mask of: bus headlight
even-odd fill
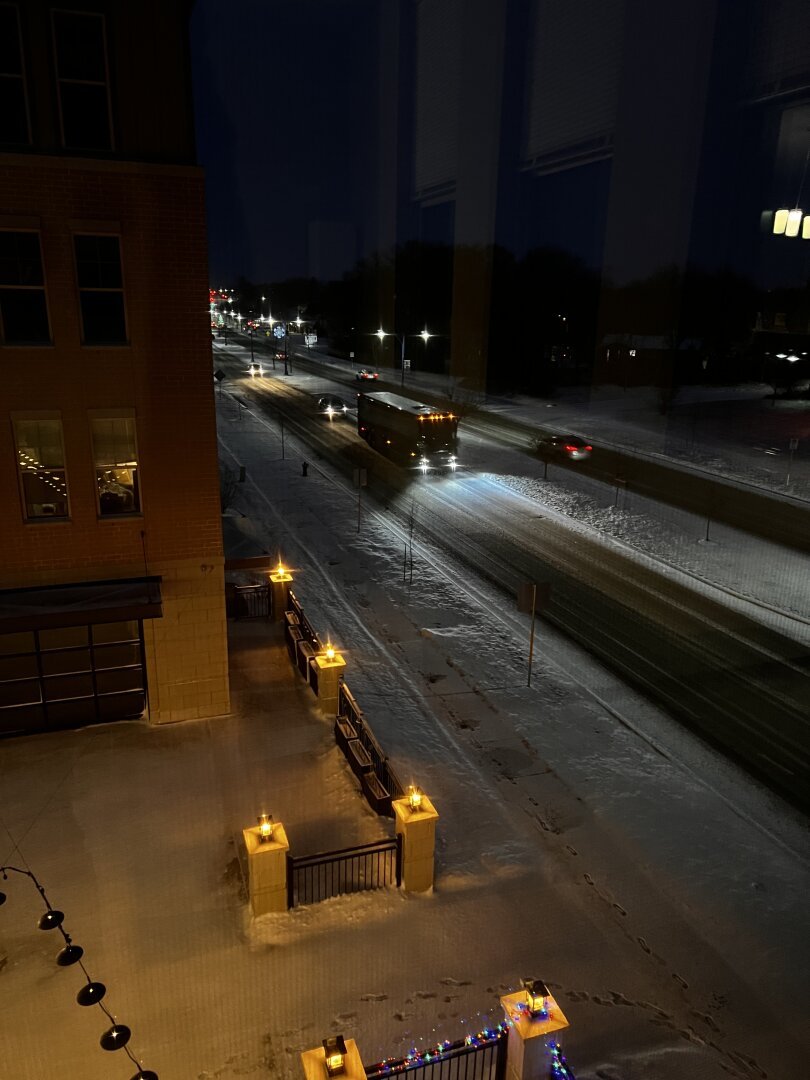
[[[449,465],[452,470],[455,470],[457,465],[457,458],[452,454],[449,458]]]
[[[423,456],[420,460],[420,467],[424,473],[429,467],[429,459]]]

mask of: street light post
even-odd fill
[[[405,383],[405,350],[406,334],[401,336],[390,332],[386,332],[381,328],[375,333],[382,344],[386,336],[391,336],[400,344],[401,360],[401,386],[404,387]],[[428,341],[433,335],[425,329],[417,335],[422,338],[426,346]]]

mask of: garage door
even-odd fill
[[[143,623],[139,620],[122,621],[59,627],[0,634],[0,735],[34,733],[140,717],[146,709],[146,689],[143,642]]]

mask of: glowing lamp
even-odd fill
[[[345,1073],[345,1062],[346,1048],[344,1038],[341,1034],[323,1040],[323,1044],[325,1057],[325,1063],[327,1075],[331,1077]]]
[[[415,785],[411,785],[409,789],[408,800],[411,813],[417,813],[421,808],[423,794]]]
[[[785,208],[783,208],[776,211],[773,223],[773,235],[781,235],[785,233],[790,211]]]
[[[292,576],[289,570],[285,567],[280,558],[278,564],[272,574],[273,580],[277,582],[282,581],[288,581],[292,580]]]
[[[272,816],[266,813],[262,813],[257,819],[259,828],[260,842],[265,843],[273,839],[274,823]]]
[[[810,215],[805,215],[803,219],[802,226],[802,238],[805,239],[810,240]]]
[[[335,650],[333,646],[329,643],[326,644],[325,654],[327,661],[332,662],[335,658]]]
[[[784,234],[788,237],[797,237],[803,216],[803,211],[797,208],[789,211]]]
[[[535,979],[525,979],[523,982],[523,988],[526,993],[526,997],[529,1014],[533,1017],[546,1014],[548,1010],[548,1001],[550,993],[546,985],[543,981]]]

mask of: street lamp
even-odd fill
[[[406,368],[405,359],[405,335],[400,336],[391,332],[386,332],[381,328],[375,333],[382,344],[386,336],[391,336],[400,344],[401,362],[401,387],[405,385],[405,372]],[[422,338],[426,347],[428,341],[433,335],[425,328],[422,332],[413,336],[418,336]]]

